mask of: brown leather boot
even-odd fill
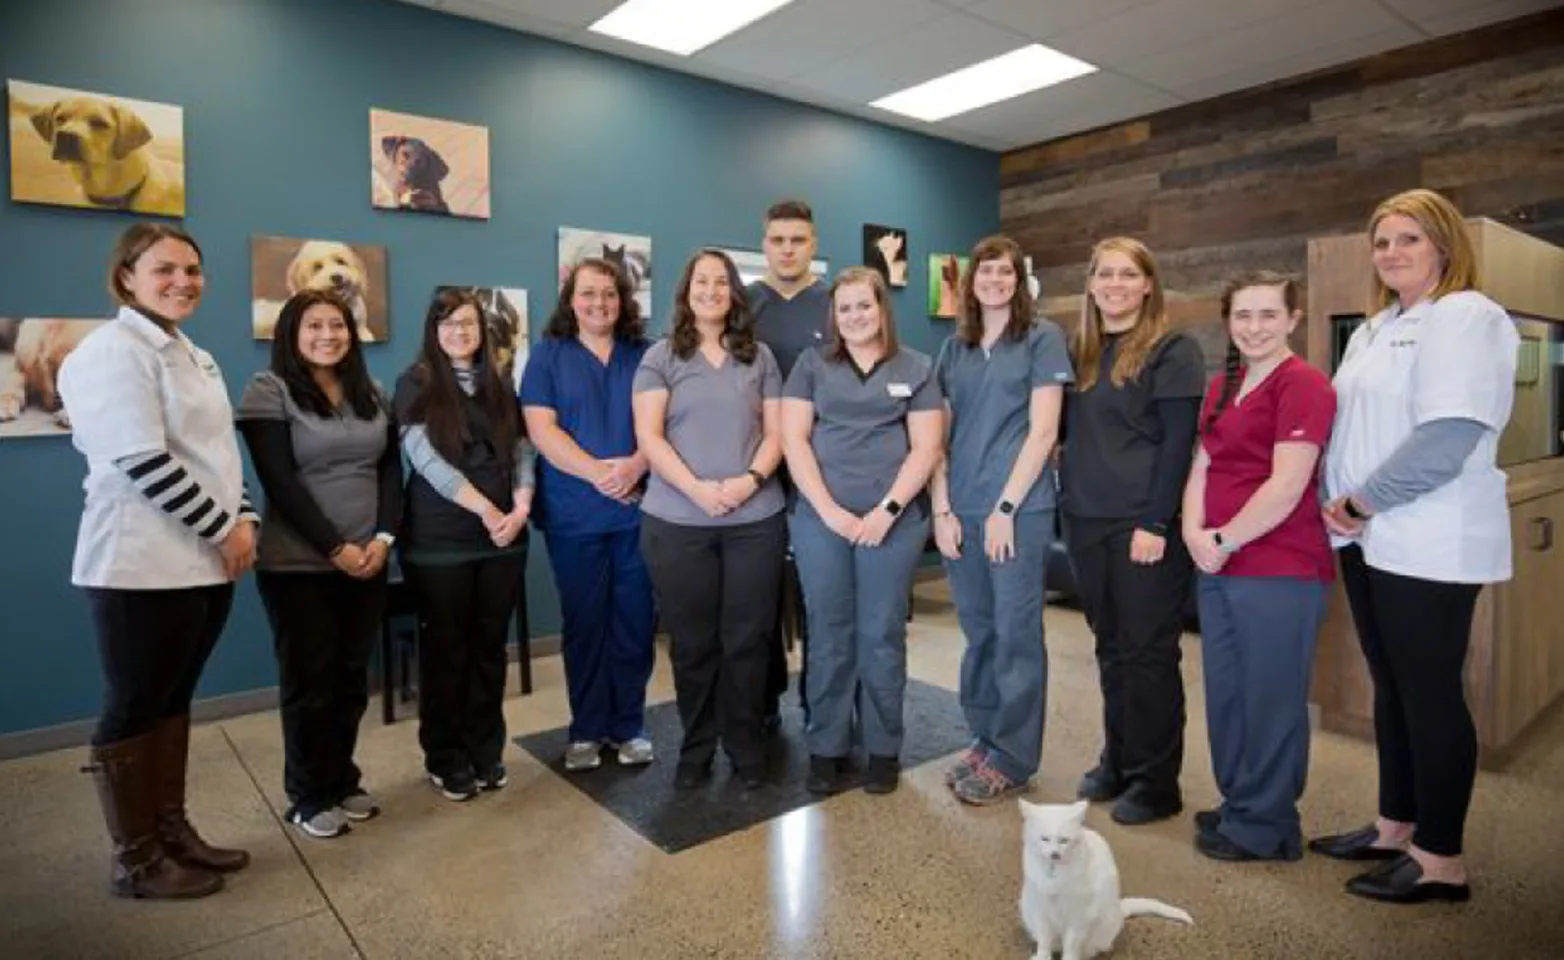
[[[185,865],[223,873],[241,870],[250,863],[247,851],[214,847],[204,841],[189,822],[186,811],[186,780],[190,718],[185,715],[164,720],[154,731],[156,755],[157,787],[157,829],[165,851],[174,859]]]
[[[114,846],[110,888],[112,893],[125,898],[174,899],[199,898],[218,892],[223,886],[222,876],[209,871],[185,867],[167,856],[157,833],[154,792],[156,771],[152,765],[155,732],[91,749],[91,764],[84,769],[93,775],[105,822]]]

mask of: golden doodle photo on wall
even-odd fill
[[[385,342],[390,336],[387,303],[387,256],[385,247],[328,240],[257,236],[252,238],[252,333],[255,340],[271,340],[281,308],[290,296],[304,290],[329,290],[340,296],[352,309],[362,344]]]
[[[58,375],[63,362],[88,334],[108,321],[99,319],[0,318],[0,438],[64,435],[70,433],[70,423],[57,390]]]
[[[8,79],[8,111],[11,163],[11,199],[17,201],[183,218],[186,213],[182,107]]]
[[[486,127],[392,112],[373,108],[370,112],[371,201],[375,208],[409,210],[449,216],[490,219],[489,131]]]

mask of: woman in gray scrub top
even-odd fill
[[[1022,791],[1039,766],[1046,699],[1047,664],[1042,619],[1045,565],[1054,531],[1055,487],[1048,460],[1057,436],[1064,386],[1074,378],[1063,335],[1052,323],[1032,323],[1033,300],[1026,285],[1022,250],[1012,239],[998,235],[981,240],[971,252],[969,269],[961,278],[958,329],[944,344],[935,367],[948,412],[946,456],[935,471],[931,488],[936,542],[944,558],[960,625],[968,643],[961,666],[960,698],[973,741],[948,772],[947,784],[961,802],[990,805]]]
[[[780,461],[780,374],[770,349],[756,341],[737,270],[725,253],[704,249],[688,262],[676,292],[671,335],[648,349],[633,381],[632,405],[638,444],[653,470],[642,503],[641,546],[665,627],[669,633],[677,701],[684,732],[675,778],[676,789],[694,789],[708,776],[719,740],[745,789],[761,788],[766,774],[761,728],[767,684],[768,644],[775,642],[776,614],[786,536],[781,485],[774,475]]]
[[[811,710],[807,736],[811,755],[808,790],[824,794],[842,789],[855,707],[868,760],[865,789],[878,794],[893,792],[898,782],[906,675],[906,617],[911,581],[928,536],[929,520],[923,489],[941,452],[943,422],[941,396],[927,356],[899,346],[885,282],[875,270],[855,266],[842,272],[830,288],[833,320],[829,345],[802,353],[783,390],[782,437],[790,474],[801,496],[790,506],[789,529],[809,616],[808,670]]]

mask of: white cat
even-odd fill
[[[1088,960],[1111,949],[1127,917],[1151,914],[1193,925],[1189,913],[1156,900],[1120,897],[1118,869],[1107,841],[1085,825],[1086,801],[1069,804],[1035,804],[1019,800],[1023,818],[1023,885],[1019,902],[1023,926],[1038,946],[1031,960],[1051,960],[1054,952],[1062,952],[1063,960]]]

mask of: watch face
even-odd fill
[[[1007,516],[1013,514],[1015,508],[1013,504],[1007,501],[1003,501],[998,505],[999,512]]]
[[[888,514],[894,517],[899,515],[902,510],[902,506],[897,502],[888,498],[883,504]]]

